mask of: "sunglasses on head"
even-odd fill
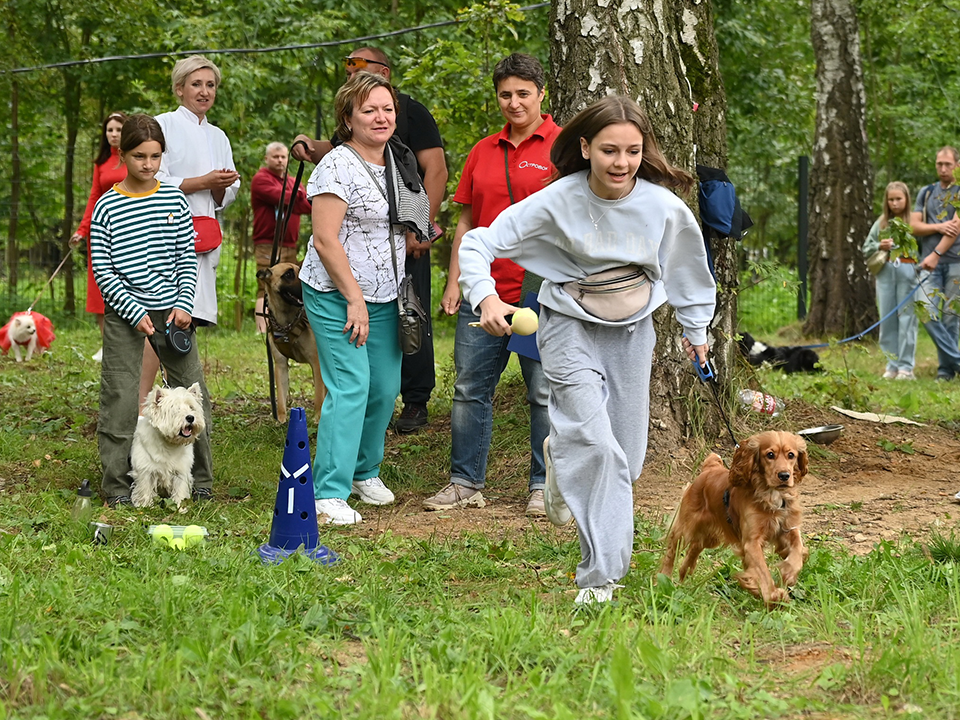
[[[386,67],[390,67],[385,63],[374,60],[370,60],[359,57],[346,57],[344,60],[344,67],[355,67],[360,70],[365,69],[370,64],[374,64]]]

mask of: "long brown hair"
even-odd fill
[[[659,149],[650,120],[636,102],[626,96],[607,96],[578,113],[564,128],[555,140],[551,152],[551,160],[556,168],[555,180],[590,168],[589,160],[584,158],[581,151],[581,137],[590,143],[596,135],[609,125],[627,123],[635,125],[643,137],[643,155],[636,176],[654,183],[688,192],[694,186],[694,178],[690,173],[669,163]]]
[[[903,213],[897,217],[909,225],[911,213],[910,194],[908,187],[905,183],[898,181],[893,181],[888,184],[884,192],[883,209],[880,218],[880,228],[887,228],[892,217],[889,207],[888,200],[890,191],[899,191],[904,195],[905,201],[905,207]]]
[[[96,165],[102,165],[111,157],[111,147],[106,136],[106,130],[108,123],[114,120],[118,121],[122,124],[126,121],[128,116],[122,112],[112,112],[103,120],[101,131],[99,152],[95,162]]]

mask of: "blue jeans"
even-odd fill
[[[454,354],[456,377],[451,415],[452,444],[451,453],[451,483],[480,490],[485,486],[487,459],[491,441],[493,421],[493,396],[501,375],[508,362],[510,353],[507,349],[508,337],[493,337],[480,328],[469,327],[469,323],[479,321],[479,316],[474,314],[465,300],[459,311]],[[543,489],[545,477],[543,442],[550,431],[547,406],[549,392],[540,362],[519,355],[520,366],[526,385],[531,418],[530,426],[531,459],[529,483],[529,491]]]
[[[960,316],[955,308],[947,306],[960,295],[960,263],[946,263],[941,261],[933,271],[921,271],[920,278],[922,285],[918,293],[918,300],[924,301],[931,318],[924,326],[937,348],[939,364],[938,371],[938,378],[950,379],[960,372]]]
[[[886,370],[894,372],[902,371],[912,372],[914,368],[918,326],[914,303],[918,298],[919,290],[899,310],[881,323],[879,330],[879,346],[886,359]],[[913,291],[918,281],[915,264],[895,261],[886,264],[876,278],[876,288],[880,317],[885,317]]]

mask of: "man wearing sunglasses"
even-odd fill
[[[427,404],[435,384],[434,348],[432,342],[432,327],[429,319],[431,306],[430,243],[418,243],[408,234],[407,254],[405,268],[424,307],[428,309],[428,332],[431,342],[424,342],[418,354],[403,356],[401,372],[401,392],[404,408],[392,425],[398,433],[413,433],[428,423]],[[398,93],[398,103],[395,134],[416,156],[422,181],[430,202],[430,221],[434,221],[445,191],[448,175],[442,141],[435,120],[425,106],[403,93]],[[372,47],[360,47],[344,58],[344,68],[348,79],[358,72],[365,71],[381,75],[388,80],[392,77],[388,58],[382,50]],[[296,144],[292,152],[294,159],[318,163],[340,140],[326,141],[298,135],[294,141],[303,141],[308,148]]]

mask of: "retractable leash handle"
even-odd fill
[[[715,380],[715,376],[712,367],[709,362],[709,360],[705,360],[703,365],[700,364],[698,355],[694,349],[694,357],[691,362],[700,380],[705,383],[711,380]],[[687,338],[684,333],[682,337]]]
[[[697,373],[700,380],[705,383],[715,379],[715,375],[713,369],[708,360],[704,360],[704,365],[699,364],[699,358],[697,356],[691,361]]]
[[[732,428],[721,403],[717,387],[718,385],[714,371],[709,361],[705,359],[703,365],[700,364],[698,356],[694,350],[694,357],[691,362],[701,382],[709,386],[713,392],[717,407],[725,424],[735,448],[739,448],[739,444],[733,432]]]

